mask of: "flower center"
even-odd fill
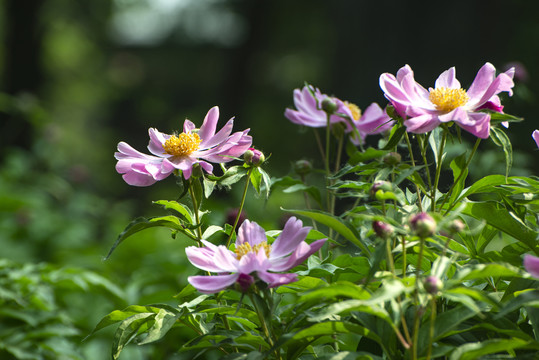
[[[163,147],[166,153],[175,156],[184,156],[189,155],[198,149],[201,142],[200,137],[195,133],[182,133],[177,136],[174,135],[164,142]]]
[[[432,103],[436,106],[436,109],[444,113],[447,113],[459,107],[465,105],[469,101],[469,97],[464,89],[453,89],[443,87],[430,90],[429,98]]]
[[[236,247],[235,252],[238,260],[239,260],[245,255],[250,252],[258,253],[258,251],[262,248],[263,248],[265,252],[267,257],[269,258],[271,250],[271,245],[270,245],[266,243],[268,242],[264,241],[252,247],[250,244],[246,242]]]
[[[361,116],[361,112],[360,108],[356,105],[347,101],[344,102],[344,103],[348,108],[351,111],[353,119],[357,121]]]

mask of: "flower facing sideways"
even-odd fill
[[[321,248],[326,239],[317,240],[309,245],[304,241],[311,228],[303,226],[301,221],[292,216],[285,225],[281,233],[272,244],[268,244],[264,229],[256,223],[245,220],[239,229],[234,252],[221,245],[217,246],[207,241],[203,240],[204,247],[197,247],[193,246],[186,248],[186,253],[189,260],[193,265],[205,271],[217,273],[217,275],[208,275],[192,276],[188,278],[190,284],[203,293],[215,293],[225,289],[237,283],[243,291],[247,290],[252,283],[256,280],[254,276],[268,284],[269,287],[275,287],[297,281],[297,275],[292,273],[280,273],[289,270],[302,263],[312,254]]]
[[[216,133],[216,127],[219,116],[219,107],[213,107],[208,112],[200,129],[196,129],[194,124],[186,119],[183,126],[183,132],[177,135],[171,135],[160,132],[153,128],[149,129],[150,140],[148,148],[153,155],[142,154],[124,142],[120,142],[115,157],[118,161],[116,167],[117,172],[122,174],[123,178],[129,185],[140,186],[148,186],[167,177],[176,169],[181,170],[185,179],[189,179],[194,165],[199,164],[207,173],[212,173],[213,167],[209,162],[218,163],[228,162],[241,155],[251,146],[252,138],[248,135],[249,129],[231,134],[233,125],[233,119],[229,120],[221,130]]]
[[[354,130],[351,137],[352,142],[357,145],[365,143],[365,138],[369,135],[378,134],[390,130],[394,123],[384,110],[376,103],[371,103],[365,110],[361,116],[357,118],[353,118],[353,124]]]
[[[332,100],[335,105],[334,114],[330,115],[330,126],[339,123],[343,123],[350,132],[351,128],[347,121],[344,117],[337,115],[339,113],[351,119],[356,117],[359,118],[359,109],[354,105],[343,101],[337,98],[322,94],[319,89],[307,86],[302,89],[294,89],[294,103],[297,110],[287,108],[285,111],[285,117],[295,124],[311,127],[327,127],[327,113],[322,108],[322,102],[326,99]]]
[[[480,138],[488,138],[490,129],[490,115],[479,110],[487,109],[502,113],[503,107],[498,96],[500,92],[507,92],[512,95],[514,67],[496,77],[496,70],[492,64],[486,63],[478,72],[471,86],[466,90],[462,89],[460,83],[455,76],[455,68],[453,67],[442,73],[435,82],[435,87],[427,90],[415,81],[412,69],[407,65],[401,68],[395,76],[386,72],[380,76],[380,85],[385,95],[404,119],[404,124],[409,132],[416,133],[424,133],[432,130],[442,123],[447,123],[452,121],[465,130]]]

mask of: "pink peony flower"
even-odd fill
[[[322,103],[326,98],[331,100],[336,104],[335,114],[331,115],[329,124],[344,123],[350,132],[351,128],[346,119],[336,113],[347,115],[350,119],[354,118],[355,105],[346,103],[339,99],[321,93],[319,89],[306,86],[301,89],[294,89],[294,103],[297,110],[293,110],[288,108],[285,111],[285,116],[293,123],[309,127],[327,127],[327,114],[322,108]]]
[[[434,89],[430,87],[428,91],[415,81],[412,69],[407,65],[398,70],[396,77],[386,72],[380,76],[380,85],[386,96],[393,105],[398,113],[404,118],[404,123],[408,131],[414,133],[424,133],[432,130],[442,123],[453,121],[459,126],[465,130],[480,138],[488,138],[490,129],[490,114],[478,110],[485,109],[502,112],[503,107],[497,94],[505,91],[512,95],[514,68],[496,76],[496,70],[492,64],[486,63],[478,72],[473,82],[467,91],[462,88],[455,76],[455,67],[451,68],[441,74],[436,81]]]
[[[394,123],[384,110],[376,103],[371,103],[365,110],[359,119],[354,119],[353,123],[356,130],[351,137],[352,142],[357,145],[365,142],[365,138],[369,135],[376,134],[389,130],[394,124]]]
[[[526,270],[527,271],[534,277],[538,279],[539,279],[539,257],[536,257],[532,255],[526,254],[525,256],[524,254],[524,259],[523,263]]]
[[[309,245],[304,241],[311,228],[303,226],[301,221],[292,216],[285,225],[280,235],[272,244],[268,244],[264,229],[256,223],[245,220],[239,229],[234,252],[222,245],[216,246],[207,241],[203,240],[205,247],[187,247],[186,252],[188,259],[193,265],[205,271],[217,273],[219,275],[205,276],[192,276],[188,278],[190,284],[203,293],[214,293],[223,290],[236,283],[237,283],[244,292],[255,280],[253,273],[261,280],[267,283],[269,287],[275,287],[297,281],[297,275],[292,273],[275,273],[289,270],[300,264],[323,245],[326,239],[317,240]]]
[[[532,136],[536,143],[539,148],[539,130],[534,130],[532,134]]]
[[[147,155],[139,152],[124,142],[120,142],[115,157],[118,161],[115,168],[129,185],[140,186],[148,186],[167,177],[176,169],[181,170],[185,179],[189,179],[191,175],[193,166],[197,164],[208,173],[212,173],[213,167],[209,162],[218,163],[228,162],[241,155],[251,146],[252,138],[248,135],[249,129],[231,134],[234,119],[230,119],[227,123],[219,132],[215,133],[219,114],[219,107],[213,107],[208,112],[200,129],[196,129],[194,124],[190,120],[185,120],[182,133],[175,135],[164,134],[153,128],[149,129],[150,142],[147,149],[154,155]]]

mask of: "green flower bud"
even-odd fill
[[[396,152],[391,152],[389,153],[383,157],[383,162],[388,165],[394,166],[399,164],[400,163],[402,158],[400,154]]]
[[[435,220],[428,214],[424,212],[417,214],[412,216],[409,221],[411,230],[413,231],[415,235],[419,236],[421,238],[426,238],[431,236],[435,233],[437,225]]]
[[[434,276],[428,276],[428,277],[424,279],[423,284],[424,287],[427,292],[428,293],[432,295],[437,295],[441,289],[442,289],[443,285],[442,281],[438,278]]]
[[[321,105],[322,110],[328,114],[333,114],[337,111],[338,107],[337,103],[331,98],[329,97],[327,97],[322,100]]]
[[[394,230],[393,226],[389,224],[382,221],[373,221],[372,226],[374,231],[379,237],[383,239],[387,239],[391,237],[393,235],[394,231]]]
[[[312,163],[310,161],[306,160],[299,160],[294,163],[293,168],[295,173],[301,176],[304,176],[308,174],[312,171],[313,167]]]

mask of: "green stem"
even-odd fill
[[[228,248],[230,244],[231,240],[236,228],[242,213],[250,181],[250,177],[253,170],[252,166],[248,172],[246,178],[247,178],[246,182],[242,196],[241,202],[239,207],[238,212],[236,217],[232,228],[226,243],[226,247]]]
[[[426,155],[426,144],[427,140],[426,137],[421,134],[420,133],[417,137],[420,146],[422,159],[425,166],[427,178],[428,185],[431,190],[431,201],[434,202],[434,199],[432,195],[433,187],[431,178],[430,174],[430,170],[428,165],[428,161]]]
[[[420,242],[420,248],[418,256],[416,271],[415,288],[415,300],[417,304],[417,308],[414,319],[413,337],[412,346],[412,358],[413,360],[417,359],[417,346],[419,331],[420,315],[419,315],[421,308],[419,301],[419,278],[421,271],[421,266],[423,255],[424,245],[425,239],[421,237]]]
[[[409,137],[407,132],[405,132],[404,135],[406,141],[410,156],[412,165],[412,167],[416,167],[414,158],[413,151]],[[423,212],[422,205],[422,201],[421,192],[419,186],[416,182],[414,182],[418,199],[418,205],[420,212]]]
[[[444,205],[449,198],[453,190],[457,183],[459,183],[462,177],[465,173],[465,171],[461,171],[461,172],[455,181],[454,181],[446,195],[440,207],[440,210],[442,210]],[[481,138],[477,138],[471,153],[467,160],[464,169],[468,168],[475,153],[476,152],[481,141]],[[448,214],[452,209],[455,205],[455,203],[452,203],[448,208],[444,214],[444,216]]]
[[[197,230],[197,240],[199,243],[202,238],[202,233],[200,221],[199,216],[199,207],[200,205],[197,200],[194,192],[193,185],[193,178],[192,176],[189,180],[189,193],[191,197],[192,200],[194,213],[195,217],[195,221],[197,225],[196,232]]]
[[[270,330],[266,322],[263,314],[260,309],[259,309],[255,300],[253,299],[252,294],[249,294],[249,296],[257,314],[263,331],[266,338],[271,348],[272,347],[274,346],[274,342],[271,335]],[[281,359],[280,355],[280,351],[279,349],[275,349],[275,353],[278,360],[280,360]]]
[[[319,150],[322,158],[325,164],[325,156],[323,147],[321,141],[320,136],[316,128],[313,128],[313,131],[315,135],[315,137],[317,144]]]
[[[429,330],[428,347],[427,351],[426,360],[430,360],[432,353],[432,342],[434,338],[434,331],[436,316],[437,311],[436,306],[436,300],[434,296],[433,296],[431,300],[431,312]]]
[[[440,177],[442,165],[442,158],[443,152],[445,145],[447,136],[445,130],[443,133],[441,142],[438,154],[438,161],[436,169],[434,185],[431,196],[432,198],[432,204],[431,208],[434,213],[435,210],[435,206],[436,190],[437,192]]]

